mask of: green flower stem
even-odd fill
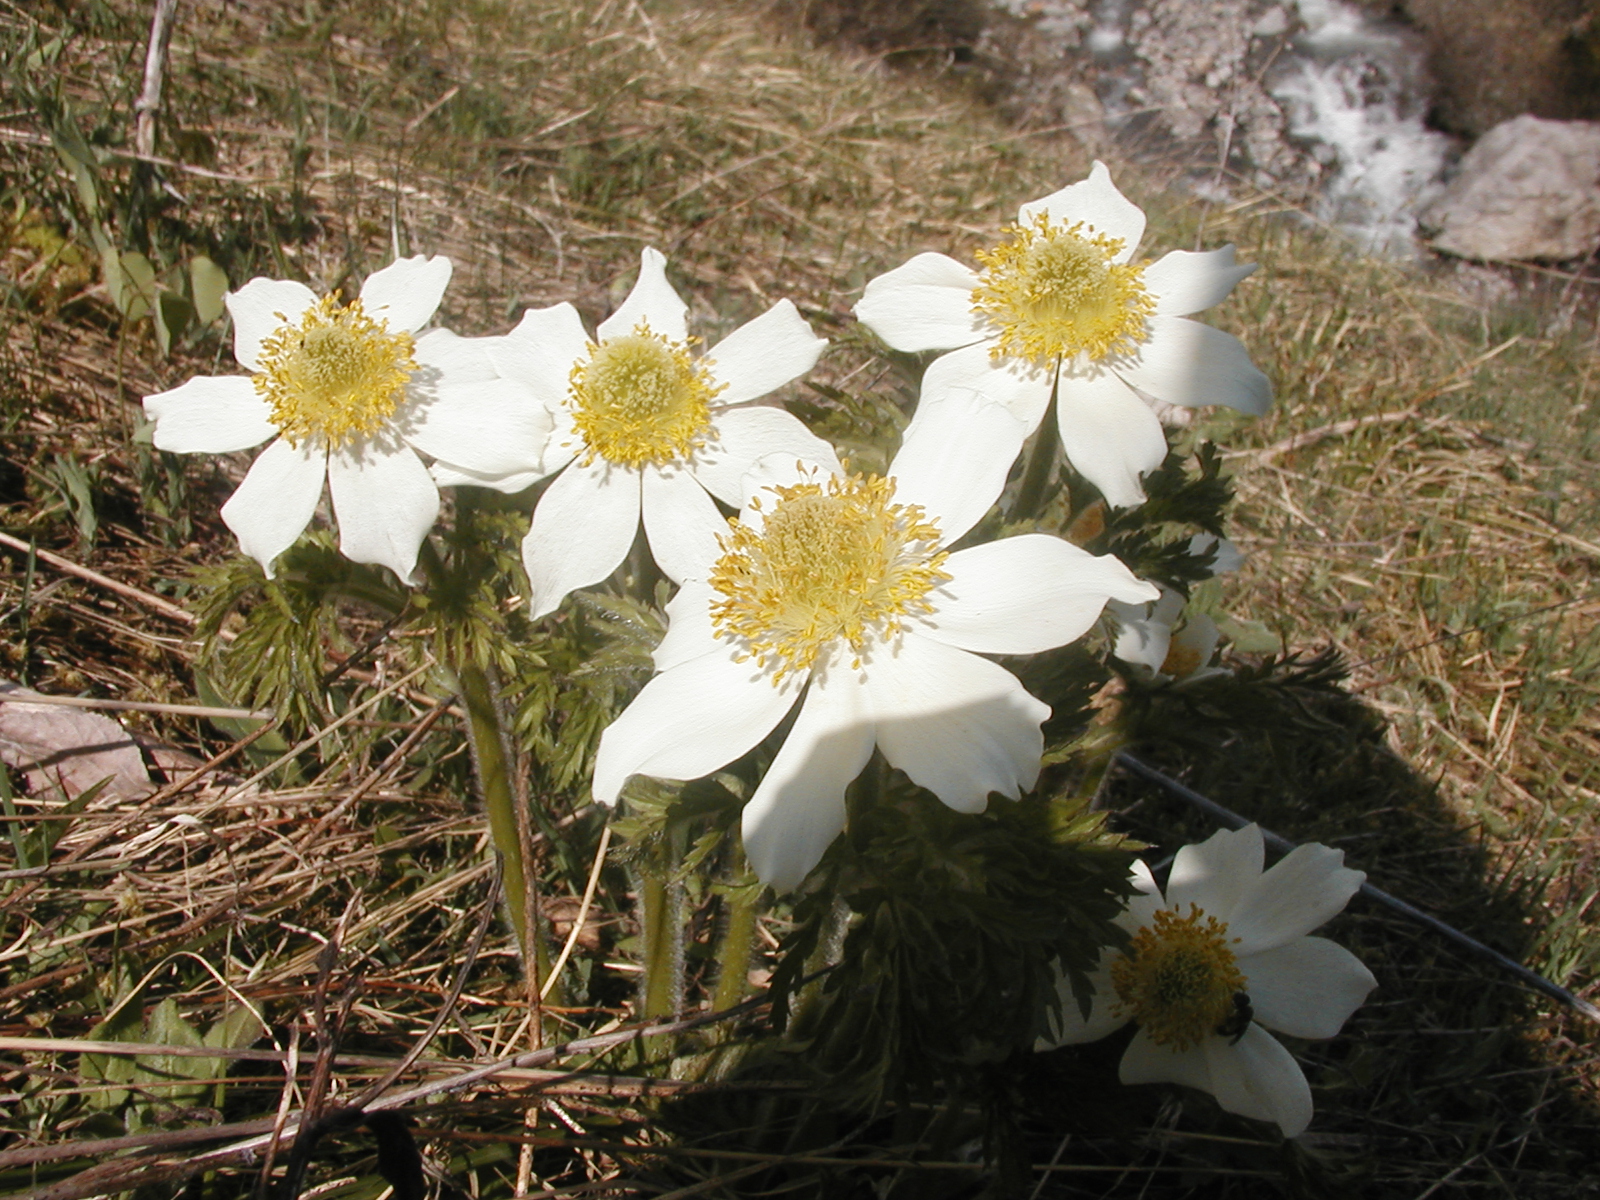
[[[743,999],[747,989],[749,967],[755,940],[763,890],[757,883],[732,889],[724,898],[728,906],[727,917],[719,946],[717,983],[711,1011],[721,1011],[733,1007]]]
[[[681,1005],[682,923],[678,918],[682,899],[680,886],[640,873],[636,888],[641,926],[644,975],[641,1002],[643,1018],[675,1017]]]
[[[532,949],[540,980],[548,976],[548,949],[528,926],[527,913],[528,886],[510,770],[511,757],[505,742],[498,705],[487,672],[475,663],[463,663],[456,668],[461,698],[467,714],[467,727],[476,777],[489,822],[492,841],[502,860],[504,898],[525,964]]]
[[[1057,394],[1054,385],[1046,412],[1034,437],[1033,443],[1015,503],[1010,514],[1010,521],[1034,520],[1044,507],[1050,475],[1056,463],[1059,440],[1056,417]]]

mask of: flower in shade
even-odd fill
[[[958,438],[976,420],[1020,443],[1040,424],[1054,395],[1061,443],[1072,466],[1098,487],[1110,505],[1131,506],[1144,500],[1140,476],[1164,461],[1167,441],[1154,406],[1222,404],[1259,416],[1270,405],[1271,387],[1236,337],[1186,317],[1221,301],[1254,265],[1236,265],[1233,246],[1207,252],[1172,251],[1154,263],[1132,261],[1145,227],[1145,215],[1116,189],[1105,166],[1097,161],[1087,179],[1025,205],[999,245],[978,255],[982,269],[975,271],[942,254],[924,253],[870,282],[855,310],[859,318],[896,350],[951,350],[928,366],[922,396],[954,398],[908,428],[906,440]]]
[[[302,283],[256,278],[225,299],[234,324],[234,355],[249,376],[202,376],[143,400],[157,448],[180,453],[227,453],[270,441],[220,513],[244,549],[271,578],[274,560],[305,530],[328,483],[343,553],[353,561],[385,565],[409,583],[421,543],[438,514],[439,493],[417,451],[494,471],[523,449],[541,446],[549,432],[549,418],[519,385],[496,377],[491,362],[470,342],[441,329],[417,336],[437,308],[452,271],[448,258],[421,256],[399,260],[367,277],[358,297],[342,305],[337,294],[319,298]]]
[[[727,526],[712,497],[737,507],[741,499],[740,481],[751,464],[765,454],[812,458],[832,451],[784,409],[751,403],[811,369],[825,345],[787,299],[736,330],[702,357],[687,330],[686,305],[666,280],[664,255],[646,248],[637,282],[623,304],[589,337],[570,303],[528,312],[511,336],[484,340],[501,373],[528,383],[552,415],[555,430],[545,451],[512,471],[490,476],[447,460],[434,468],[438,482],[520,490],[544,475],[561,470],[537,503],[522,553],[532,586],[531,611],[534,618],[553,610],[571,590],[605,579],[624,561],[641,521],[656,563],[674,581],[717,552],[717,536]]]
[[[970,441],[935,454],[901,452],[885,477],[846,474],[831,458],[816,466],[770,456],[747,480],[747,502],[715,552],[690,571],[668,607],[669,626],[654,658],[659,673],[603,734],[594,770],[594,798],[611,805],[633,773],[688,780],[708,774],[749,751],[799,706],[785,740],[742,814],[747,857],[762,879],[783,891],[800,883],[845,824],[845,790],[877,747],[891,763],[958,812],[980,812],[993,792],[1014,798],[1033,785],[1040,768],[1043,722],[1051,710],[985,654],[1029,654],[1074,641],[1096,621],[1108,599],[1151,600],[1156,592],[1112,556],[1096,557],[1057,537],[1029,533],[951,552],[947,547],[975,524],[995,500],[994,472],[974,467],[993,447]]]
[[[1222,635],[1215,620],[1205,612],[1185,612],[1187,601],[1181,593],[1160,584],[1161,597],[1152,603],[1129,605],[1114,600],[1108,607],[1119,628],[1112,652],[1115,657],[1143,670],[1155,682],[1175,681],[1183,684],[1230,673],[1225,667],[1211,665]],[[1243,559],[1231,542],[1208,534],[1195,534],[1189,542],[1190,553],[1196,556],[1214,551],[1212,574],[1237,570]]]
[[[1257,825],[1221,832],[1177,852],[1164,896],[1142,861],[1133,870],[1135,892],[1118,922],[1131,938],[1124,950],[1106,950],[1091,977],[1093,992],[1087,1017],[1063,977],[1059,1010],[1038,1050],[1100,1039],[1130,1020],[1139,1026],[1120,1063],[1120,1079],[1127,1084],[1172,1082],[1207,1091],[1228,1111],[1277,1124],[1290,1138],[1306,1130],[1313,1112],[1309,1086],[1295,1059],[1267,1029],[1307,1039],[1332,1038],[1377,983],[1372,975],[1352,954],[1332,941],[1306,935],[1341,911],[1363,882],[1364,873],[1343,867],[1343,853],[1319,844],[1301,845],[1265,872],[1263,838]]]

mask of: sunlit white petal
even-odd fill
[[[275,435],[278,430],[270,419],[270,408],[248,376],[196,376],[175,389],[147,396],[143,402],[146,415],[156,422],[152,441],[158,449],[180,453],[206,452],[223,453],[252,447]]]
[[[490,477],[539,471],[552,426],[551,416],[524,383],[509,379],[493,379],[481,382],[457,383],[448,379],[437,386],[428,402],[415,405],[408,421],[402,427],[405,440],[424,453],[474,473]]]
[[[809,431],[796,417],[779,407],[747,406],[714,412],[713,438],[698,451],[688,466],[703,486],[721,501],[737,508],[744,502],[744,476],[764,457],[799,459],[820,464],[837,473],[841,470],[833,447]]]
[[[1068,186],[1048,196],[1021,206],[1018,219],[1024,224],[1031,223],[1037,213],[1048,212],[1052,224],[1070,226],[1082,221],[1091,232],[1121,239],[1124,244],[1113,260],[1120,263],[1131,259],[1142,237],[1146,223],[1143,211],[1121,194],[1112,182],[1109,170],[1103,163],[1096,161],[1088,178]]]
[[[683,342],[687,337],[687,306],[668,281],[665,273],[666,257],[652,247],[642,251],[640,270],[634,286],[621,306],[598,327],[598,337],[602,340],[632,333],[641,323],[647,323],[652,332],[674,342]]]
[[[1129,508],[1145,501],[1141,475],[1160,466],[1168,451],[1165,433],[1153,412],[1127,385],[1110,372],[1098,371],[1075,374],[1063,371],[1057,391],[1057,418],[1063,449],[1072,466],[1099,489],[1109,506]]]
[[[814,673],[802,707],[781,748],[742,814],[742,839],[747,857],[758,876],[781,893],[799,885],[845,825],[844,791],[872,755],[874,730],[869,698],[852,671],[830,670]]]
[[[414,583],[413,573],[420,546],[437,517],[440,501],[436,484],[414,452],[396,439],[374,437],[331,452],[328,461],[329,487],[343,554],[353,562],[382,565],[395,572],[403,582]]]
[[[614,804],[628,778],[636,773],[683,781],[703,777],[741,756],[770,732],[794,704],[799,686],[774,687],[767,676],[750,662],[736,663],[725,650],[713,650],[654,677],[602,735],[593,772],[593,797],[602,804]]]
[[[682,663],[711,652],[718,648],[710,609],[718,594],[704,580],[688,579],[668,602],[665,610],[668,621],[666,632],[653,653],[653,662],[658,672],[665,672]]]
[[[1155,312],[1160,315],[1182,316],[1209,308],[1225,299],[1239,281],[1254,272],[1256,264],[1236,264],[1234,246],[1230,245],[1211,251],[1196,252],[1173,250],[1145,268],[1143,282],[1155,299]]]
[[[221,509],[221,517],[238,538],[242,552],[258,561],[269,579],[274,576],[273,560],[295,542],[311,518],[320,499],[327,468],[327,453],[302,440],[298,449],[281,437],[258,455],[242,483]]]
[[[1014,799],[1037,780],[1042,752],[1042,722],[1050,715],[1050,707],[1029,694],[1012,674],[995,663],[909,631],[893,644],[876,648],[865,672],[869,703],[878,723],[878,742],[887,760],[954,810],[981,813],[993,791]]]
[[[689,578],[705,578],[721,553],[717,536],[727,531],[727,522],[701,484],[685,469],[646,466],[642,474],[642,509],[644,525],[653,558],[662,571],[676,583]]]
[[[725,406],[738,405],[766,395],[810,370],[827,344],[826,339],[818,338],[790,300],[781,300],[760,316],[740,327],[707,353],[708,371],[715,382],[726,386],[717,396],[717,404]]]
[[[1286,1137],[1294,1137],[1305,1131],[1313,1115],[1312,1097],[1305,1076],[1295,1059],[1277,1040],[1259,1026],[1251,1025],[1236,1044],[1216,1035],[1205,1040],[1199,1048],[1204,1052],[1210,1076],[1210,1090],[1222,1108],[1243,1116],[1276,1123]]]
[[[1115,364],[1114,369],[1124,380],[1163,403],[1190,407],[1220,403],[1250,415],[1263,416],[1270,406],[1273,392],[1269,381],[1251,361],[1243,344],[1233,335],[1184,317],[1154,316],[1149,319],[1149,337],[1133,355]]]
[[[442,256],[417,256],[399,259],[368,277],[359,292],[367,316],[385,322],[391,332],[420,330],[432,317],[439,306],[453,270],[451,260]]]
[[[918,624],[929,637],[954,647],[988,654],[1029,654],[1060,646],[1081,636],[1098,620],[1108,597],[1127,602],[1156,599],[1156,586],[1136,578],[1121,561],[1110,555],[1095,556],[1060,538],[1039,534],[1025,534],[975,546],[953,553],[943,567],[952,578],[938,589],[936,610]]]
[[[854,310],[858,319],[894,349],[906,352],[967,346],[989,335],[973,309],[971,292],[979,283],[978,274],[944,254],[921,253],[902,265],[870,281]]]
[[[588,466],[574,462],[551,483],[538,502],[529,531],[522,544],[522,557],[531,583],[530,614],[534,620],[555,609],[570,591],[605,579],[623,562],[637,532],[640,512],[640,474],[636,471],[613,468],[598,458]]]
[[[574,365],[588,358],[589,339],[578,314],[571,304],[564,302],[548,308],[527,310],[518,326],[503,338],[489,339],[486,351],[500,376],[527,383],[545,406],[553,410],[565,407]]]
[[[235,292],[228,293],[224,299],[234,326],[234,355],[240,365],[251,371],[259,370],[261,343],[286,325],[297,324],[307,309],[318,302],[316,295],[302,283],[256,277]]]

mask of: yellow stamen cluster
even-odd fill
[[[1225,924],[1192,904],[1189,916],[1181,916],[1174,910],[1163,910],[1133,938],[1125,956],[1111,964],[1111,977],[1118,999],[1118,1014],[1131,1016],[1157,1044],[1183,1050],[1196,1045],[1218,1030],[1235,1010],[1233,995],[1245,989],[1246,980],[1238,969]]]
[[[1093,362],[1132,351],[1147,338],[1147,321],[1156,304],[1143,282],[1144,266],[1113,262],[1124,241],[1086,231],[1082,222],[1069,226],[1051,225],[1047,213],[1038,213],[1030,224],[1007,227],[1008,240],[976,257],[986,266],[972,295],[973,310],[998,330],[998,338],[990,353],[993,358],[1018,357],[1043,367],[1084,354]]]
[[[773,488],[777,500],[758,531],[736,520],[720,542],[724,551],[709,579],[722,598],[711,605],[717,635],[740,639],[760,666],[778,665],[774,684],[790,673],[810,669],[825,648],[839,640],[849,645],[857,668],[868,646],[894,636],[902,626],[904,617],[932,611],[927,594],[947,579],[937,525],[917,505],[894,504],[892,479],[855,475]]]
[[[688,352],[695,339],[678,344],[652,332],[643,322],[630,334],[609,338],[591,347],[588,358],[576,364],[571,372],[569,401],[575,426],[587,445],[585,465],[597,456],[615,465],[636,468],[649,464],[659,465],[689,457],[710,431],[710,404],[724,386],[713,383],[705,360],[695,361]]]
[[[330,450],[375,432],[392,416],[403,399],[408,380],[419,367],[413,356],[414,342],[409,332],[389,332],[386,322],[368,317],[359,298],[342,307],[336,292],[308,307],[297,325],[286,322],[261,343],[260,368],[252,379],[257,391],[271,407],[270,418],[291,445],[320,438]]]

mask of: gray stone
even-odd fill
[[[1587,256],[1600,246],[1600,123],[1584,121],[1551,121],[1523,115],[1494,127],[1466,155],[1454,180],[1418,220],[1435,249],[1461,257],[1485,261],[1570,260]]]

